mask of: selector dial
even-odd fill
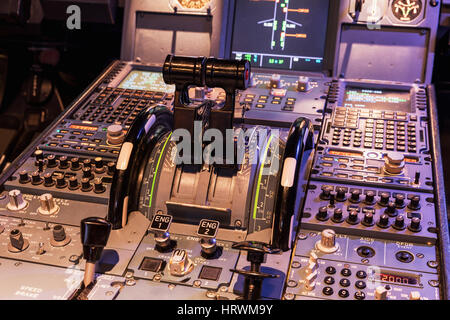
[[[182,249],[178,249],[174,250],[169,262],[169,267],[170,273],[174,276],[183,276],[191,272],[193,268],[194,264],[193,263],[190,259],[186,250]]]
[[[330,254],[331,253],[333,253],[339,249],[339,245],[336,242],[336,234],[334,230],[330,229],[326,229],[321,232],[321,240],[316,243],[316,248],[322,252]]]
[[[39,213],[43,214],[44,215],[51,215],[56,213],[59,211],[59,207],[55,202],[54,198],[53,197],[50,193],[45,193],[40,196],[40,206],[38,209]]]
[[[20,190],[14,189],[16,190],[11,190],[9,193],[9,202],[7,205],[7,209],[11,210],[12,211],[17,211],[25,209],[28,205],[27,201],[23,199],[23,196]]]

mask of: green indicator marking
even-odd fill
[[[153,178],[151,190],[150,196],[149,207],[150,209],[151,207],[152,200],[156,178],[160,163],[161,159],[165,149],[166,145],[170,138],[172,134],[172,132],[171,132],[165,142],[162,149],[158,159],[156,167]]]
[[[259,198],[260,184],[262,176],[263,169],[264,163],[265,165],[266,158],[271,141],[273,137],[274,136],[270,136],[264,152],[263,158],[262,160],[260,169],[258,177],[256,192],[255,197],[253,215],[253,219],[256,219],[257,208],[258,198]]]

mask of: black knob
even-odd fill
[[[94,192],[97,193],[101,193],[105,192],[106,189],[100,178],[96,178],[95,180],[94,178]]]
[[[329,203],[332,208],[335,204],[335,195],[334,193],[330,193],[330,196]]]
[[[31,181],[29,174],[28,176],[28,172],[25,170],[23,170],[19,172],[19,183],[24,184],[25,184]]]
[[[397,208],[404,208],[405,206],[405,196],[402,194],[396,194],[395,197],[395,204]]]
[[[380,216],[380,218],[377,223],[377,226],[381,228],[388,228],[389,226],[389,216],[386,214],[384,214]]]
[[[412,197],[409,204],[408,203],[408,208],[410,208],[412,210],[419,210],[421,208],[420,203],[420,196],[416,196],[418,195]]]
[[[396,230],[401,230],[405,229],[405,223],[403,215],[398,215],[395,220],[394,225],[393,223],[393,228],[398,229]]]
[[[52,154],[50,155],[48,155],[47,160],[47,166],[48,168],[52,168],[57,166],[56,156]]]
[[[84,159],[83,162],[83,168],[87,168],[85,167],[91,168],[91,160],[89,159]]]
[[[368,204],[373,204],[375,201],[375,193],[372,191],[367,191],[365,199],[365,203]]]
[[[394,202],[389,202],[387,208],[385,209],[385,213],[389,215],[391,217],[393,217],[397,215],[397,211],[396,206]]]
[[[110,234],[111,228],[111,224],[104,219],[96,217],[89,217],[91,218],[86,218],[81,221],[80,228],[81,239],[83,246],[83,257],[88,261],[86,262],[94,263],[100,259],[103,250],[107,243]]]
[[[346,222],[353,225],[357,224],[359,221],[358,216],[358,212],[355,210],[351,210],[353,211],[350,211],[348,216]]]
[[[346,193],[344,188],[340,187],[339,186],[336,190],[336,200],[342,202],[346,200]]]
[[[107,174],[110,175],[114,175],[114,174],[116,167],[114,162],[108,162],[107,165]]]
[[[39,171],[36,171],[32,173],[31,178],[31,183],[34,185],[38,185],[42,183],[43,181],[43,180],[40,175]]]
[[[38,170],[39,172],[43,172],[44,170],[44,166],[45,164],[43,160],[38,160],[37,163]]]
[[[374,224],[373,213],[369,212],[365,213],[362,223],[365,226],[373,226]]]
[[[351,196],[349,200],[354,203],[356,203],[360,202],[360,195],[362,193],[358,190],[354,190],[351,192]]]
[[[386,207],[388,205],[390,196],[389,193],[384,192],[380,194],[380,199],[378,203],[380,205]]]
[[[71,164],[71,170],[76,171],[81,169],[81,166],[80,161],[78,157],[75,157],[70,160]]]
[[[82,178],[81,181],[81,189],[83,192],[87,192],[91,191],[93,187],[90,182],[90,179],[86,178]]]
[[[334,216],[330,219],[334,222],[337,223],[339,223],[343,221],[343,212],[341,208],[335,208],[333,215]]]
[[[66,239],[66,235],[64,227],[61,225],[55,225],[53,229],[53,239],[58,242],[63,241]]]
[[[44,174],[44,186],[49,187],[53,186],[55,183],[55,182],[51,173],[48,173]]]
[[[73,177],[70,177],[68,181],[69,185],[68,188],[71,190],[75,190],[79,188],[79,184],[76,176],[71,176]]]
[[[320,198],[323,200],[329,200],[331,191],[333,189],[329,186],[324,185],[321,187],[322,193],[321,191]]]
[[[103,163],[103,159],[100,157],[96,157],[94,160],[95,167],[94,169],[96,173],[101,173],[105,172],[105,169]]]
[[[94,178],[94,176],[93,175],[90,167],[83,167],[82,171],[83,173],[83,178],[86,178],[90,180]]]
[[[325,206],[321,206],[323,207],[320,207],[317,214],[316,215],[316,219],[320,221],[324,221],[328,220],[328,208]]]
[[[57,176],[56,181],[56,187],[59,188],[65,188],[67,185],[67,183],[64,177],[64,174],[61,174]]]
[[[65,169],[69,168],[69,162],[67,156],[61,156],[59,159],[59,168],[61,169]]]
[[[417,217],[415,217],[411,219],[411,223],[409,224],[408,229],[413,232],[417,232],[421,231],[422,227],[421,226],[421,219]]]
[[[44,155],[43,151],[38,149],[38,150],[35,151],[34,154],[36,161],[40,160],[44,160]]]

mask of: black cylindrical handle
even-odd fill
[[[103,250],[107,243],[110,234],[111,228],[111,224],[104,219],[96,217],[90,217],[82,220],[80,226],[81,230],[80,230],[82,245],[83,243],[83,255],[86,260],[94,263],[100,259]]]

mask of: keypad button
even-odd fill
[[[336,273],[336,268],[332,267],[334,266],[331,266],[327,267],[325,271],[327,272],[325,273],[332,275]]]

